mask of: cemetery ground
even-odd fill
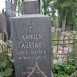
[[[77,44],[77,32],[75,31],[69,32],[71,31],[61,32],[60,31],[56,29],[52,29],[55,31],[52,31],[51,35],[53,36],[51,41],[52,45],[51,47],[52,47],[53,52],[52,59],[52,63],[53,63],[50,68],[52,68],[53,76],[54,77],[77,77],[77,46],[76,48]],[[0,42],[0,77],[15,77],[15,73],[14,62],[12,52],[13,50],[12,45],[12,41],[10,40],[6,42],[3,42],[1,39]]]
[[[56,0],[58,1],[51,0],[45,1],[47,0],[42,0],[42,3],[40,2],[41,0],[23,0],[23,2],[16,2],[18,0],[14,0],[16,5],[18,6],[18,10],[22,9],[20,13],[23,13],[23,15],[21,16],[11,18],[11,22],[9,23],[6,24],[10,26],[10,23],[11,23],[11,35],[12,41],[11,39],[5,42],[4,43],[1,39],[0,42],[0,77],[77,77],[77,31],[65,31],[66,26],[70,24],[71,28],[75,28],[72,26],[75,26],[77,18],[76,19],[77,15],[75,12],[77,11],[77,7],[76,5],[77,1],[71,1],[71,3],[69,3],[69,0],[63,2]],[[15,16],[14,13],[15,10],[14,10],[14,6],[10,5],[12,6],[8,7],[6,9],[7,20],[9,18],[8,16]],[[62,25],[62,32],[60,28],[55,28],[50,26],[53,25],[61,27]],[[8,0],[6,0],[8,6],[10,4],[8,3],[13,4]],[[58,14],[58,16],[55,15],[56,11],[60,12],[56,14]],[[40,13],[40,9],[41,11],[44,15],[41,15]],[[53,23],[51,23],[51,18],[49,17],[52,17]],[[4,30],[3,32],[5,31],[5,34],[7,34],[6,30]],[[58,6],[56,8],[56,3]],[[51,72],[52,74],[54,76],[51,76]],[[12,8],[10,9],[10,7],[12,7],[13,7],[13,9]],[[16,6],[15,4],[15,8],[16,10]],[[61,11],[57,11],[59,10],[63,10]],[[61,7],[62,8],[57,8],[59,7]],[[69,9],[64,9],[67,8]],[[51,10],[46,10],[49,9]],[[11,10],[11,13],[10,11],[8,11]],[[50,16],[45,16],[48,15]],[[72,6],[72,10],[71,8]],[[12,14],[12,10],[13,12]],[[51,38],[52,36],[52,40]],[[52,51],[51,49],[52,47]],[[51,69],[52,67],[52,71]],[[57,3],[60,3],[58,4]],[[21,7],[23,8],[20,8]],[[73,10],[74,9],[76,10]],[[10,31],[10,28],[9,29]]]

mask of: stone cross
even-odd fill
[[[15,64],[15,69],[16,77],[52,77],[51,74],[51,21],[49,16],[45,16],[40,14],[36,14],[39,13],[38,1],[36,0],[25,0],[25,2],[24,7],[25,5],[24,11],[25,15],[20,16],[16,17],[13,17],[11,20],[11,29],[13,44],[13,52]]]
[[[40,12],[40,0],[24,0],[23,3],[23,14],[39,14]]]

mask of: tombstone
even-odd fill
[[[6,12],[5,13],[7,26],[8,39],[9,40],[11,35],[11,31],[10,28],[11,30],[10,23],[10,17],[14,17],[15,15],[14,11],[13,10],[12,4],[12,0],[6,0],[5,2],[5,6]]]
[[[16,77],[52,77],[51,74],[51,23],[50,18],[49,16],[45,16],[40,14],[30,14],[30,11],[29,14],[27,14],[20,16],[11,18],[11,29],[13,44],[13,50],[15,65],[15,69]],[[33,1],[35,3],[36,0],[35,1],[31,0],[26,0],[30,2],[29,3]],[[25,9],[29,6],[27,4],[27,7]],[[34,8],[33,5],[32,8]]]
[[[5,2],[5,6],[6,12],[9,16],[10,17],[14,16],[13,15],[12,8],[12,4],[11,0],[6,0]]]
[[[0,17],[0,33],[2,33],[2,39],[5,43],[8,37],[6,25],[6,18],[4,14],[1,14]]]

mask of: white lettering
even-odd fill
[[[32,27],[30,25],[29,29],[30,33],[32,31]]]
[[[29,39],[41,39],[41,35],[39,34],[26,34],[22,35],[22,37],[24,40]]]
[[[34,42],[29,42],[29,48],[34,48]]]

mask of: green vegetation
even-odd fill
[[[3,43],[2,41],[2,45],[1,43],[0,48],[2,48],[0,51],[0,77],[14,77],[14,66],[13,63],[14,65],[13,61],[14,63],[11,51],[12,50],[12,46],[11,42]]]
[[[54,75],[54,77],[68,77],[72,75],[70,74],[73,74],[77,69],[77,65],[75,61],[75,59],[76,61],[75,56],[76,58],[75,53],[71,53],[70,52],[68,61],[60,63],[54,64],[53,64],[52,68]]]
[[[51,16],[51,20],[52,20],[54,26],[57,25],[55,26],[61,27],[64,32],[65,28],[68,29],[73,29],[71,30],[76,29],[77,25],[77,0],[42,0],[41,2],[42,6],[41,4],[42,8],[42,12],[43,14]],[[56,23],[58,24],[55,24]]]

